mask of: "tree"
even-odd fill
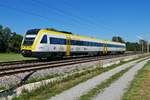
[[[140,48],[140,44],[136,42],[126,42],[126,50],[129,51],[141,51]]]
[[[0,46],[1,44],[0,49],[1,52],[6,52],[8,47],[8,41],[10,38],[11,34],[11,30],[7,27],[6,28],[2,28],[0,32]]]
[[[122,38],[118,36],[114,36],[112,39],[112,41],[116,42],[125,43],[125,42]]]
[[[2,51],[2,45],[3,47],[2,38],[2,31],[3,27],[4,26],[0,25],[0,51]]]
[[[22,40],[22,36],[15,33],[12,33],[10,29],[11,28],[6,27],[4,28],[1,24],[0,26],[0,52],[18,52],[20,48],[20,45]]]
[[[8,45],[9,51],[14,52],[19,52],[20,50],[21,42],[23,38],[24,37],[20,35],[15,33],[16,32],[12,33],[12,35],[10,39],[9,40],[9,44]]]

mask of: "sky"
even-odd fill
[[[129,41],[133,42],[138,41],[139,37],[148,40],[150,39],[150,0],[0,0],[0,24],[6,27],[9,27],[13,32],[17,32],[19,34],[24,34],[27,30],[37,28],[55,28],[59,30],[67,31],[72,32],[75,34],[92,37],[107,40],[111,40],[112,36],[118,36],[122,37],[125,41]]]

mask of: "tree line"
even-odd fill
[[[127,44],[126,45],[126,50],[129,51],[140,51],[147,52],[148,47],[148,45],[150,49],[150,46],[147,41],[143,40],[139,40],[139,42],[125,42],[122,38],[118,36],[114,36],[113,38],[112,36],[112,41],[123,43]]]
[[[1,53],[6,52],[14,52],[18,53],[20,50],[21,42],[23,38],[23,36],[11,31],[11,29],[7,27],[2,27],[4,26],[0,25],[0,51]]]

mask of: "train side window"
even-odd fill
[[[76,45],[76,40],[71,40],[71,45]]]
[[[49,41],[50,39],[50,44],[57,44],[62,45],[66,45],[66,39],[58,38],[50,37]]]
[[[40,43],[47,43],[47,35],[44,35]]]

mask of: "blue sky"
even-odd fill
[[[150,0],[0,0],[0,9],[1,13],[0,18],[0,24],[10,27],[12,30],[20,34],[21,34],[25,33],[28,29],[37,28],[43,28],[52,27],[57,29],[66,31],[70,31],[76,34],[104,39],[109,39],[109,40],[114,36],[121,36],[124,40],[129,41],[136,41],[138,40],[137,36],[139,35],[145,39],[149,39],[150,37]]]

